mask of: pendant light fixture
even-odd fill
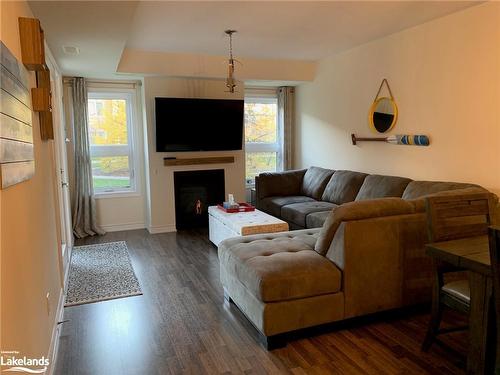
[[[228,72],[226,80],[226,87],[228,88],[228,92],[233,93],[235,92],[236,85],[236,81],[234,77],[235,65],[235,61],[233,57],[232,48],[232,38],[233,34],[237,32],[236,30],[232,30],[228,29],[229,30],[225,30],[225,32],[229,37],[229,51],[228,68]]]

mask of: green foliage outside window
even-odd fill
[[[276,103],[270,102],[261,102],[263,103],[249,101],[245,103],[245,142],[257,144],[275,144],[278,140],[277,117],[277,107]],[[246,181],[252,181],[258,173],[276,171],[278,161],[276,152],[252,152],[247,150],[246,155]]]
[[[88,102],[89,124],[89,132],[90,144],[94,146],[115,146],[128,144],[126,99],[95,99],[91,98]],[[118,188],[126,188],[130,187],[130,179],[129,156],[115,156],[95,157],[92,157],[92,164],[93,184],[95,189]]]
[[[264,143],[275,143],[277,140],[277,134],[276,117],[277,105],[273,103],[245,103],[245,142]]]
[[[246,178],[247,180],[251,179],[252,180],[259,174],[263,172],[271,172],[276,171],[277,167],[277,154],[274,152],[246,152]]]
[[[122,99],[89,99],[89,128],[90,144],[95,145],[128,144],[127,124],[126,101]],[[95,114],[92,108],[94,104],[96,108]]]

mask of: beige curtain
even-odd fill
[[[74,139],[75,183],[74,194],[75,192],[73,212],[73,233],[78,238],[99,234],[101,235],[105,233],[96,223],[96,207],[93,190],[90,151],[88,131],[87,96],[87,92],[86,83],[84,78],[79,77],[74,79],[73,83],[72,92]]]
[[[294,93],[295,91],[294,87],[289,87],[287,86],[278,88],[278,126],[280,131],[282,146],[282,161],[284,170],[289,170],[293,168],[292,151],[293,142],[294,114],[294,108],[295,104]]]

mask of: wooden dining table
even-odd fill
[[[489,374],[493,373],[496,346],[495,337],[495,317],[492,296],[493,291],[492,280],[492,273],[490,261],[488,235],[431,243],[426,245],[427,254],[439,260],[444,261],[462,269],[469,271],[470,291],[469,340],[467,359],[467,374]]]

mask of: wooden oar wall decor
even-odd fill
[[[386,137],[358,137],[357,138],[355,134],[351,134],[352,145],[356,145],[360,141],[383,142],[400,145],[428,146],[429,146],[430,142],[429,137],[425,135],[403,135],[399,134]]]

